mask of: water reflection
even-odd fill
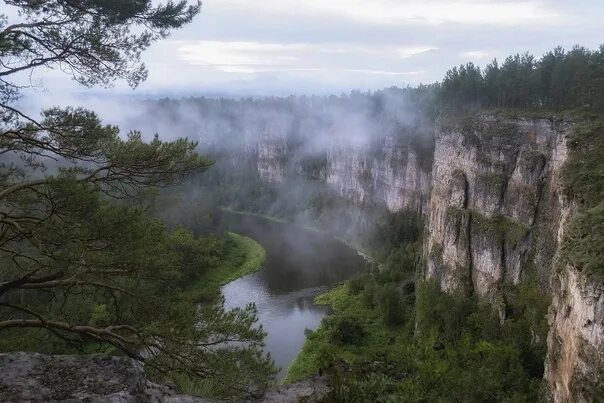
[[[326,308],[313,304],[314,297],[332,285],[346,279],[365,268],[365,262],[357,253],[341,243],[321,233],[306,230],[292,225],[274,222],[260,217],[229,213],[225,213],[221,221],[224,228],[253,237],[267,249],[267,259],[265,267],[258,272],[232,282],[222,288],[227,307],[241,307],[253,301],[257,306],[259,321],[267,332],[266,349],[281,368],[279,379],[285,374],[287,367],[297,354],[305,338],[305,329],[316,329],[326,312]]]

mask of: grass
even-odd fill
[[[320,368],[335,358],[351,361],[357,358],[374,356],[381,353],[395,352],[397,338],[405,336],[405,332],[399,327],[390,327],[385,324],[382,317],[376,309],[368,308],[363,304],[361,294],[351,294],[348,285],[344,283],[316,297],[315,303],[331,307],[332,311],[328,318],[333,319],[347,317],[362,327],[365,333],[360,344],[351,345],[333,343],[330,339],[329,329],[324,323],[316,330],[309,334],[300,352],[294,361],[290,365],[284,383],[295,382],[310,375],[318,373]]]
[[[266,259],[266,252],[262,245],[250,238],[236,233],[228,232],[225,235],[225,253],[219,265],[205,272],[200,276],[183,291],[183,297],[198,302],[204,302],[216,300],[220,292],[220,287],[243,276],[253,273],[261,268]]]

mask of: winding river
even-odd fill
[[[267,333],[265,350],[269,352],[280,370],[278,376],[279,381],[285,375],[288,366],[298,353],[304,341],[306,329],[316,329],[327,312],[327,308],[313,304],[314,297],[336,284],[365,269],[366,265],[365,260],[355,251],[331,237],[319,232],[305,229],[291,224],[278,222],[258,216],[224,211],[221,218],[221,226],[225,229],[251,237],[263,245],[267,253],[266,263],[258,272],[238,279],[224,286],[222,290],[227,308],[241,307],[251,302],[256,304],[259,321]]]

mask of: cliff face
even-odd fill
[[[385,205],[393,212],[406,207],[422,212],[426,219],[424,243],[425,270],[424,277],[438,281],[442,289],[451,292],[473,292],[493,303],[503,319],[506,312],[500,294],[503,286],[529,280],[536,283],[543,293],[550,296],[548,348],[545,375],[550,398],[555,402],[588,401],[604,389],[604,287],[572,267],[561,267],[558,250],[568,222],[577,208],[563,196],[560,176],[562,167],[567,159],[567,137],[573,129],[573,123],[566,120],[510,117],[482,114],[471,118],[438,122],[435,126],[435,141],[432,160],[423,159],[405,138],[383,135],[371,144],[356,145],[343,141],[331,141],[324,157],[309,170],[301,158],[292,158],[297,150],[288,148],[286,142],[268,141],[257,145],[257,170],[266,181],[288,181],[285,172],[311,176],[357,206],[371,206],[373,202]],[[297,168],[286,168],[292,162]]]
[[[430,191],[430,164],[425,162],[411,146],[406,138],[398,139],[394,136],[384,136],[377,139],[371,144],[353,144],[343,139],[333,139],[323,146],[324,150],[303,150],[302,156],[298,155],[300,148],[290,146],[284,137],[274,136],[263,136],[261,141],[247,146],[247,153],[251,157],[260,178],[267,183],[283,183],[293,179],[303,179],[321,183],[337,195],[351,201],[360,207],[375,203],[384,205],[391,211],[397,211],[403,208],[425,211]]]
[[[480,296],[494,298],[503,282],[516,284],[527,274],[535,277],[546,290],[556,246],[556,235],[559,229],[559,217],[563,202],[560,196],[559,173],[566,154],[565,135],[570,129],[569,123],[562,121],[554,122],[543,119],[507,119],[484,115],[477,118],[441,124],[437,130],[431,195],[426,229],[425,250],[427,263],[425,277],[437,279],[444,290],[472,289]]]
[[[559,249],[566,226],[576,209],[562,194],[560,173],[567,156],[566,138],[573,128],[571,122],[540,119],[512,119],[483,115],[475,119],[441,124],[437,130],[432,178],[432,188],[426,228],[425,249],[426,262],[425,277],[438,279],[443,290],[473,291],[497,304],[499,291],[505,283],[516,284],[527,278],[536,279],[543,292],[551,295],[552,301],[549,310],[549,329],[545,377],[551,399],[556,402],[589,401],[604,390],[604,287],[570,266],[563,267],[559,262]]]
[[[404,141],[393,136],[385,136],[369,150],[362,147],[352,147],[340,142],[333,143],[329,148],[326,183],[341,196],[349,199],[359,204],[376,203],[382,203],[391,211],[396,211],[405,208],[421,211],[425,210],[430,189],[430,175],[429,171],[419,158],[417,151],[413,149]]]
[[[549,310],[550,331],[548,337],[548,348],[545,371],[545,377],[548,382],[550,397],[557,402],[592,402],[595,396],[602,396],[604,389],[604,284],[596,282],[570,265],[565,265],[554,271],[551,278],[552,303]],[[561,242],[565,226],[572,215],[574,209],[570,207],[564,209],[560,218],[561,224],[557,239]]]

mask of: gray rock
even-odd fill
[[[34,353],[15,352],[0,354],[0,402],[73,402],[84,401],[92,403],[107,402],[111,403],[144,402],[199,403],[208,401],[195,397],[179,395],[170,387],[149,382],[140,366],[133,360],[126,357],[120,357],[97,355],[46,355]]]
[[[263,397],[258,400],[252,401],[259,403],[284,403],[299,402],[312,403],[317,402],[327,395],[329,389],[324,378],[317,376],[303,380],[295,383],[284,385],[276,389],[267,391]]]

